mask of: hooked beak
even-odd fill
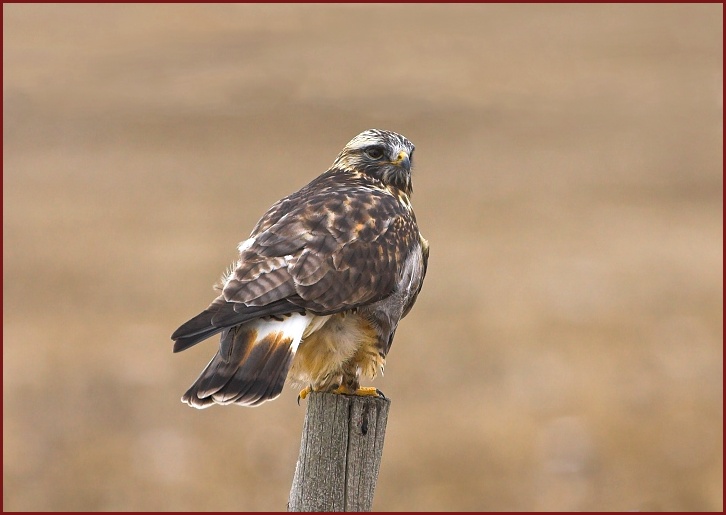
[[[411,165],[409,155],[405,151],[401,151],[398,155],[396,160],[392,163],[398,166],[402,167],[408,172],[410,172]]]

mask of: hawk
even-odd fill
[[[361,395],[379,395],[377,388],[360,388],[361,375],[373,379],[384,367],[399,321],[410,312],[423,285],[430,247],[420,233],[410,200],[412,191],[411,172],[414,145],[401,134],[371,128],[354,137],[340,152],[330,169],[305,186],[274,204],[261,218],[247,239],[238,245],[239,257],[222,279],[219,296],[203,311],[173,332],[174,352],[182,351],[220,332],[219,350],[181,400],[194,408],[206,408],[213,404],[255,406],[279,396],[286,380],[306,388],[299,395],[303,398],[311,391]]]

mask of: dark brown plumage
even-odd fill
[[[368,129],[346,145],[329,170],[298,191],[280,200],[263,215],[248,239],[239,245],[240,257],[221,283],[221,293],[208,308],[173,332],[174,352],[179,352],[221,331],[220,350],[181,400],[201,409],[214,403],[254,405],[279,396],[286,379],[315,390],[355,393],[361,374],[373,378],[383,366],[400,319],[410,311],[421,288],[427,267],[428,244],[419,231],[410,202],[412,143],[397,133]]]

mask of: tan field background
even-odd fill
[[[197,412],[178,400],[213,354],[217,338],[174,356],[169,336],[177,326],[208,305],[216,282],[259,217],[271,204],[326,170],[346,141],[371,126],[401,132],[417,145],[413,201],[423,234],[431,241],[429,273],[417,305],[400,327],[383,377],[374,381],[393,401],[374,507],[378,510],[723,510],[723,5],[31,5],[3,4],[3,81],[3,510],[285,510],[305,412],[292,389],[260,408],[217,407]]]

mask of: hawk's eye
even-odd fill
[[[371,147],[364,150],[365,154],[370,158],[374,160],[378,160],[382,158],[384,154],[382,149],[378,147]]]

